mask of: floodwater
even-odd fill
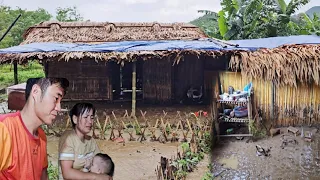
[[[319,141],[320,137],[319,133],[316,133],[313,138],[313,142],[307,142],[299,136],[295,137],[294,135],[286,136],[279,135],[255,142],[246,142],[246,140],[239,141],[234,139],[224,140],[213,150],[212,158],[213,174],[217,179],[233,179],[237,180],[248,179],[289,179],[318,180],[320,179],[320,159],[319,155],[320,147]],[[270,149],[269,156],[259,156],[256,152],[256,145],[262,146],[265,150]],[[292,141],[287,141],[288,143],[282,147],[283,139],[290,140],[296,140],[297,144]]]
[[[164,144],[157,142],[149,142],[147,141],[142,143],[135,141],[128,142],[122,143],[117,143],[112,141],[106,140],[97,140],[98,145],[103,153],[107,153],[113,160],[115,164],[115,171],[114,180],[123,180],[127,179],[134,180],[153,180],[157,178],[155,171],[156,167],[159,166],[160,158],[162,156],[169,158],[176,156],[178,147],[180,147],[180,143],[173,143],[169,142]],[[48,136],[48,148],[49,160],[55,165],[57,165],[58,152],[58,144],[59,138],[52,136]],[[209,158],[205,157],[197,166],[197,168],[192,172],[188,174],[187,179],[194,180],[200,180],[204,175],[208,169],[206,168],[209,164]],[[130,137],[124,136],[126,140]],[[178,149],[181,151],[181,148]]]

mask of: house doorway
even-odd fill
[[[131,101],[132,99],[132,73],[133,63],[125,63],[124,66],[120,66],[122,65],[114,62],[111,62],[112,76],[113,101]],[[143,97],[143,87],[142,70],[143,62],[137,60],[136,65],[136,99],[140,101]]]

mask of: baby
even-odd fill
[[[92,161],[91,167],[86,167],[82,170],[85,172],[89,172],[89,171],[93,173],[102,174],[106,174],[112,177],[113,177],[114,171],[114,164],[111,158],[107,154],[99,153],[95,155]]]

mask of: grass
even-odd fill
[[[47,171],[48,171],[49,180],[58,180],[59,176],[59,172],[58,167],[53,165],[51,161],[49,161],[48,167]]]
[[[198,152],[192,152],[188,143],[182,143],[181,146],[183,150],[182,158],[174,160],[172,163],[177,169],[177,170],[174,174],[177,179],[185,179],[188,173],[192,171],[192,169],[196,167],[196,166],[204,157],[204,155],[210,153],[211,142],[211,138],[210,133],[205,133],[204,139],[198,140]],[[211,173],[210,172],[211,166],[208,166],[209,171],[202,177],[202,180],[208,180],[213,178]]]
[[[25,65],[18,65],[18,83],[22,83],[27,81],[28,78],[35,77],[43,77],[45,76],[43,68],[43,66],[36,61],[31,61]],[[0,78],[0,88],[3,88],[14,84],[14,71],[13,64],[7,64],[3,65],[0,65],[0,73],[1,71]]]
[[[18,65],[18,83],[22,83],[27,81],[28,78],[37,77],[43,77],[45,76],[43,68],[43,66],[36,61],[31,61],[24,65]],[[6,64],[4,65],[0,65],[0,90],[9,86],[14,85],[14,69],[13,64]],[[0,101],[7,99],[6,94],[0,94]]]
[[[253,138],[256,140],[265,138],[267,135],[267,134],[266,130],[262,129],[258,129],[255,123],[253,122],[255,121],[251,121],[249,125],[251,129],[252,135],[253,133]]]
[[[213,174],[212,173],[212,164],[210,164],[207,166],[208,170],[204,175],[201,180],[213,180],[214,178]]]

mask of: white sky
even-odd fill
[[[103,22],[103,21],[118,22],[155,22],[153,21],[162,22],[188,22],[202,15],[203,14],[197,13],[197,10],[211,10],[216,12],[221,9],[220,0],[89,0],[17,0],[0,0],[1,4],[13,7],[19,6],[23,9],[34,10],[40,7],[46,9],[49,13],[54,14],[57,7],[63,7],[76,6],[83,17],[87,20]],[[305,11],[314,6],[320,6],[320,0],[312,0],[306,6],[302,7],[300,11]],[[286,0],[287,3],[290,0]]]

